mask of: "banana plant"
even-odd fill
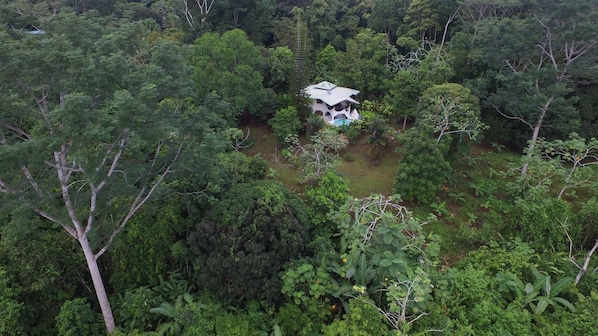
[[[168,302],[164,302],[158,307],[150,309],[150,312],[165,316],[170,320],[161,324],[156,331],[160,336],[169,335],[181,335],[184,325],[188,323],[192,316],[188,316],[192,312],[190,308],[194,303],[193,298],[189,293],[181,294],[175,301],[174,304]]]
[[[519,305],[523,308],[528,307],[533,314],[540,315],[546,310],[549,305],[554,306],[561,305],[569,309],[570,311],[575,312],[576,310],[573,304],[567,300],[559,296],[573,281],[573,277],[564,277],[553,283],[551,281],[551,276],[542,274],[535,268],[531,268],[532,272],[535,278],[535,283],[525,283],[515,275],[511,273],[498,273],[497,278],[503,290],[507,289],[515,294],[515,299],[507,308],[508,311],[512,310]]]

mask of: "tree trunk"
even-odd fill
[[[78,239],[84,253],[93,283],[96,295],[100,305],[107,332],[110,334],[115,331],[115,324],[113,315],[103,281],[95,256],[86,235],[85,234]]]
[[[529,161],[533,155],[533,151],[535,147],[539,133],[543,123],[543,120],[554,97],[550,97],[545,104],[541,109],[541,113],[535,125],[534,125],[532,137],[529,144],[528,149],[527,158]],[[527,172],[528,166],[527,162],[522,166],[521,176],[525,175]]]
[[[575,279],[576,286],[579,282],[581,278],[585,273],[586,272],[591,258],[594,253],[598,247],[598,240],[596,240],[594,245],[593,247],[588,253],[582,267],[578,273]]]

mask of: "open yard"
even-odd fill
[[[393,182],[397,171],[397,162],[399,157],[393,146],[389,146],[379,159],[374,161],[368,156],[366,144],[366,137],[364,134],[355,145],[349,145],[340,154],[343,163],[339,169],[342,174],[349,181],[350,193],[357,197],[364,197],[374,193],[392,195]],[[250,138],[253,143],[252,147],[243,151],[249,155],[258,155],[267,160],[271,168],[276,169],[279,175],[279,179],[288,187],[299,192],[303,187],[297,182],[298,172],[281,157],[282,147],[270,132],[270,127],[264,123],[251,123],[241,128],[245,131],[248,126],[250,134]],[[302,143],[308,139],[301,139]]]

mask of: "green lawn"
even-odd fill
[[[364,197],[374,193],[378,193],[386,195],[392,195],[393,183],[397,170],[398,155],[393,147],[389,147],[378,160],[373,160],[368,156],[364,135],[356,144],[350,145],[340,153],[342,164],[339,169],[341,174],[349,181],[350,193],[357,197]],[[268,161],[270,167],[276,170],[281,181],[292,190],[301,190],[302,186],[297,181],[298,171],[281,157],[281,152],[283,148],[271,134],[269,126],[264,123],[253,123],[248,126],[250,131],[250,137],[254,146],[244,151],[248,155],[259,155]],[[301,138],[302,142],[307,140]]]
[[[501,197],[504,193],[504,178],[495,173],[499,171],[507,171],[509,162],[515,162],[520,158],[518,154],[505,150],[499,150],[488,145],[477,145],[472,150],[469,156],[452,163],[451,177],[437,194],[437,201],[429,205],[423,205],[406,202],[402,202],[415,216],[423,220],[429,218],[429,214],[435,214],[438,218],[426,224],[426,230],[442,236],[441,253],[444,265],[451,265],[468,251],[480,242],[475,240],[475,230],[480,229],[484,221],[485,211],[484,205],[490,196]],[[392,195],[394,179],[397,173],[399,156],[396,152],[396,147],[388,148],[378,160],[371,159],[367,154],[366,136],[362,136],[355,145],[350,145],[340,153],[342,163],[339,169],[342,175],[349,181],[350,193],[356,197],[364,197],[374,194]],[[271,134],[269,126],[264,123],[254,123],[249,125],[251,139],[254,145],[244,152],[249,155],[259,155],[266,160],[271,168],[277,171],[278,179],[292,191],[300,193],[304,186],[297,182],[299,171],[281,157],[282,147]],[[308,139],[302,138],[300,142],[305,143]],[[473,238],[469,238],[468,234],[473,232]]]

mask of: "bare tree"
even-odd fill
[[[184,8],[183,7],[183,12],[187,22],[193,28],[195,24],[195,19],[192,13],[192,7],[193,9],[197,8],[199,11],[199,23],[204,24],[206,20],[208,15],[211,10],[215,0],[195,0],[195,6],[189,4],[189,0],[182,0]]]

